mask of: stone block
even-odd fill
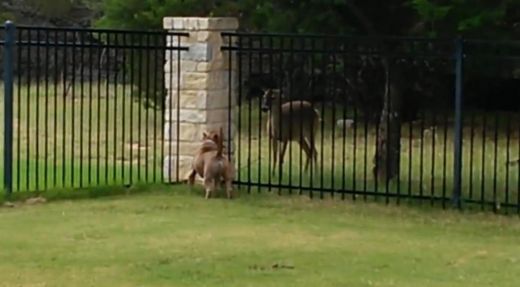
[[[207,93],[206,105],[205,107],[209,109],[219,109],[226,108],[230,105],[229,100],[229,96],[228,89],[222,89],[218,90],[208,90]],[[232,103],[233,101],[233,96],[232,98]]]
[[[209,110],[209,108],[206,112],[206,123],[226,123],[228,122],[229,110],[226,108],[222,109],[213,109]]]
[[[205,110],[191,109],[180,109],[179,112],[179,116],[180,122],[189,123],[196,123],[203,124],[207,122],[207,117],[206,112]],[[177,121],[177,113],[178,115],[177,109],[174,108],[172,109],[165,110],[165,120],[168,121]]]
[[[198,61],[202,61],[206,62],[211,61],[213,54],[213,52],[212,45],[208,43],[194,43],[189,46],[189,51],[182,53],[181,54],[181,59],[184,60]]]
[[[196,109],[203,110],[206,108],[207,94],[206,90],[195,91],[197,90],[180,90],[180,99],[176,96],[179,94],[176,89],[167,94],[166,103],[166,109],[176,109],[180,100],[180,108],[183,109]]]
[[[173,155],[175,156],[165,156],[163,163],[163,173],[165,182],[170,183],[183,181],[187,179],[191,170],[191,165],[193,160],[193,156]]]
[[[200,32],[196,32],[196,38],[198,42],[207,42],[210,38],[211,33],[208,31],[198,31]]]
[[[208,86],[209,89],[226,89],[229,84],[229,71],[223,70],[215,70],[217,71],[212,71],[208,72],[209,77]]]
[[[166,72],[164,80],[165,88],[171,90],[175,90],[179,87],[183,85],[181,85],[183,79],[183,75],[184,75],[181,71],[180,78],[178,75],[176,71],[175,72],[167,73]]]
[[[209,79],[210,75],[208,73],[194,72],[185,72],[187,73],[183,73],[182,78],[181,85],[182,89],[189,90],[196,90],[207,89],[209,83]],[[175,85],[175,82],[171,83]]]
[[[184,141],[199,141],[201,137],[202,131],[202,126],[198,124],[189,123],[181,122],[179,123],[179,127],[177,127],[177,122],[173,121],[165,122],[164,131],[164,139],[167,141],[177,141],[177,139]]]
[[[182,141],[178,141],[180,142],[178,144],[177,141],[167,141],[165,145],[165,154],[168,155],[173,155],[171,156],[178,154],[180,155],[187,156],[194,156],[199,148],[201,144],[201,140],[197,141],[191,142]],[[202,133],[199,138],[202,139]],[[179,149],[177,154],[177,151],[177,145]]]
[[[234,31],[238,28],[239,24],[237,18],[225,17],[209,17],[211,18],[203,17],[165,17],[163,20],[163,28],[167,30],[180,31],[193,31],[202,30],[225,31]]]

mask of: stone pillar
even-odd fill
[[[203,131],[216,130],[222,127],[224,131],[225,146],[233,152],[232,140],[234,128],[228,116],[234,114],[236,91],[235,69],[229,61],[228,52],[221,51],[221,46],[228,45],[227,38],[220,37],[222,32],[234,32],[238,27],[238,21],[234,18],[169,17],[163,19],[163,28],[172,32],[188,32],[190,37],[179,37],[173,36],[168,39],[168,45],[177,47],[179,38],[181,46],[189,47],[189,51],[181,52],[180,57],[180,77],[178,82],[178,55],[176,51],[166,53],[165,76],[165,85],[167,90],[164,132],[167,149],[164,161],[164,177],[166,182],[175,182],[184,181],[189,173],[193,156],[201,141]],[[230,74],[234,83],[230,88],[229,81]],[[229,129],[231,130],[231,139],[228,139]],[[228,100],[231,92],[231,102]]]

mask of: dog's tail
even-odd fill
[[[218,138],[217,144],[218,148],[216,157],[221,158],[223,157],[223,140],[224,142],[223,135],[223,129],[224,128],[220,127],[219,140]]]

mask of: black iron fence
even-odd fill
[[[229,44],[221,49],[232,52],[228,57],[238,72],[238,107],[236,114],[238,132],[236,143],[237,184],[248,190],[266,188],[289,193],[297,192],[322,197],[326,194],[343,198],[381,200],[398,203],[411,200],[441,205],[476,206],[509,212],[520,212],[520,113],[520,42],[503,43],[457,39],[402,38],[394,37],[346,37],[315,35],[223,33]],[[306,171],[305,167],[308,156],[314,158]]]
[[[237,168],[236,183],[247,191],[267,189],[290,193],[308,193],[311,197],[327,195],[355,200],[379,200],[399,203],[410,200],[445,206],[453,205],[520,213],[520,42],[503,43],[471,40],[385,37],[347,37],[315,35],[224,33],[228,61],[237,71],[237,78],[230,69],[229,85],[238,86],[238,108],[232,110],[237,128],[234,159]],[[3,88],[4,159],[1,174],[7,192],[159,182],[164,180],[163,158],[176,153],[164,140],[165,82],[179,81],[180,77],[165,73],[165,64],[169,62],[169,71],[181,71],[179,54],[188,47],[168,46],[187,34],[162,31],[130,31],[87,29],[16,27],[9,25],[1,31]]]
[[[177,77],[166,79],[164,69],[167,58],[176,59],[186,47],[167,45],[167,41],[177,41],[186,34],[163,31],[124,31],[118,30],[26,27],[9,24],[1,31],[4,50],[2,59],[4,79],[1,99],[4,106],[4,162],[3,167],[4,187],[8,193],[15,191],[41,191],[51,189],[66,189],[159,182],[164,181],[163,162],[165,155],[176,153],[164,140],[164,102],[166,94],[165,81],[178,81]],[[179,61],[170,61],[170,70],[178,69]]]

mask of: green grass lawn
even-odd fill
[[[0,208],[0,286],[369,286],[520,286],[520,223],[517,218],[472,213],[466,214],[457,212],[330,200],[310,200],[304,196],[278,196],[269,193],[242,195],[231,201],[221,198],[204,200],[200,189],[189,193],[183,185],[154,192],[70,201],[52,201],[43,205]]]

